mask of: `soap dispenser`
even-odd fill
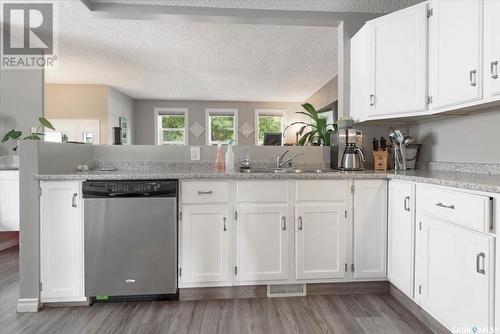
[[[233,174],[235,170],[234,165],[235,161],[234,160],[233,143],[232,139],[228,144],[225,158],[225,169],[227,174]]]
[[[215,159],[214,171],[220,173],[220,172],[224,172],[224,159],[223,155],[224,155],[222,148],[222,144],[218,143],[217,146],[216,161]]]

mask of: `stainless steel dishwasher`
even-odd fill
[[[93,302],[106,301],[178,299],[177,269],[178,237],[177,206],[178,180],[140,181],[87,181],[83,182],[85,254],[85,288],[86,296],[91,297]]]

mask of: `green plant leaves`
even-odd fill
[[[40,117],[39,120],[40,124],[44,126],[44,127],[52,130],[56,130],[55,129],[51,122],[44,117]]]
[[[15,140],[19,138],[22,134],[22,132],[14,129],[11,130],[5,134],[2,140],[2,143],[4,143],[10,140]]]

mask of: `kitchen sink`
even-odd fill
[[[251,169],[247,172],[252,173],[264,173],[285,174],[315,174],[327,172],[338,172],[335,170],[313,169],[291,168],[253,168],[255,169]]]

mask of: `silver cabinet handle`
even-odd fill
[[[226,224],[227,218],[228,217],[223,217],[223,231],[226,232],[227,230]]]
[[[470,73],[470,85],[474,87],[475,86],[477,85],[476,76],[477,71],[475,70],[471,70]]]
[[[299,216],[298,219],[298,229],[301,230],[303,229],[303,220],[301,216]]]
[[[374,106],[375,104],[375,96],[374,94],[370,94],[370,106]]]
[[[485,253],[481,252],[482,253],[477,254],[476,259],[476,269],[477,273],[485,275]],[[482,267],[481,268],[481,264],[482,262]],[[482,257],[482,261],[481,260]]]
[[[491,62],[490,66],[491,78],[494,79],[498,79],[498,61],[494,61],[492,62]]]
[[[404,202],[404,210],[407,211],[411,211],[409,204],[410,202],[410,196],[406,196],[408,197],[405,197]]]
[[[282,216],[282,230],[286,230],[286,217],[284,216]]]
[[[209,190],[211,191],[198,191],[198,195],[208,195],[213,194],[213,191]]]
[[[440,202],[441,203],[437,203],[436,206],[443,208],[450,209],[454,210],[455,209],[455,205],[446,205]]]
[[[76,201],[78,194],[76,193],[74,193],[72,197],[72,206],[73,208],[77,208],[77,204]]]

